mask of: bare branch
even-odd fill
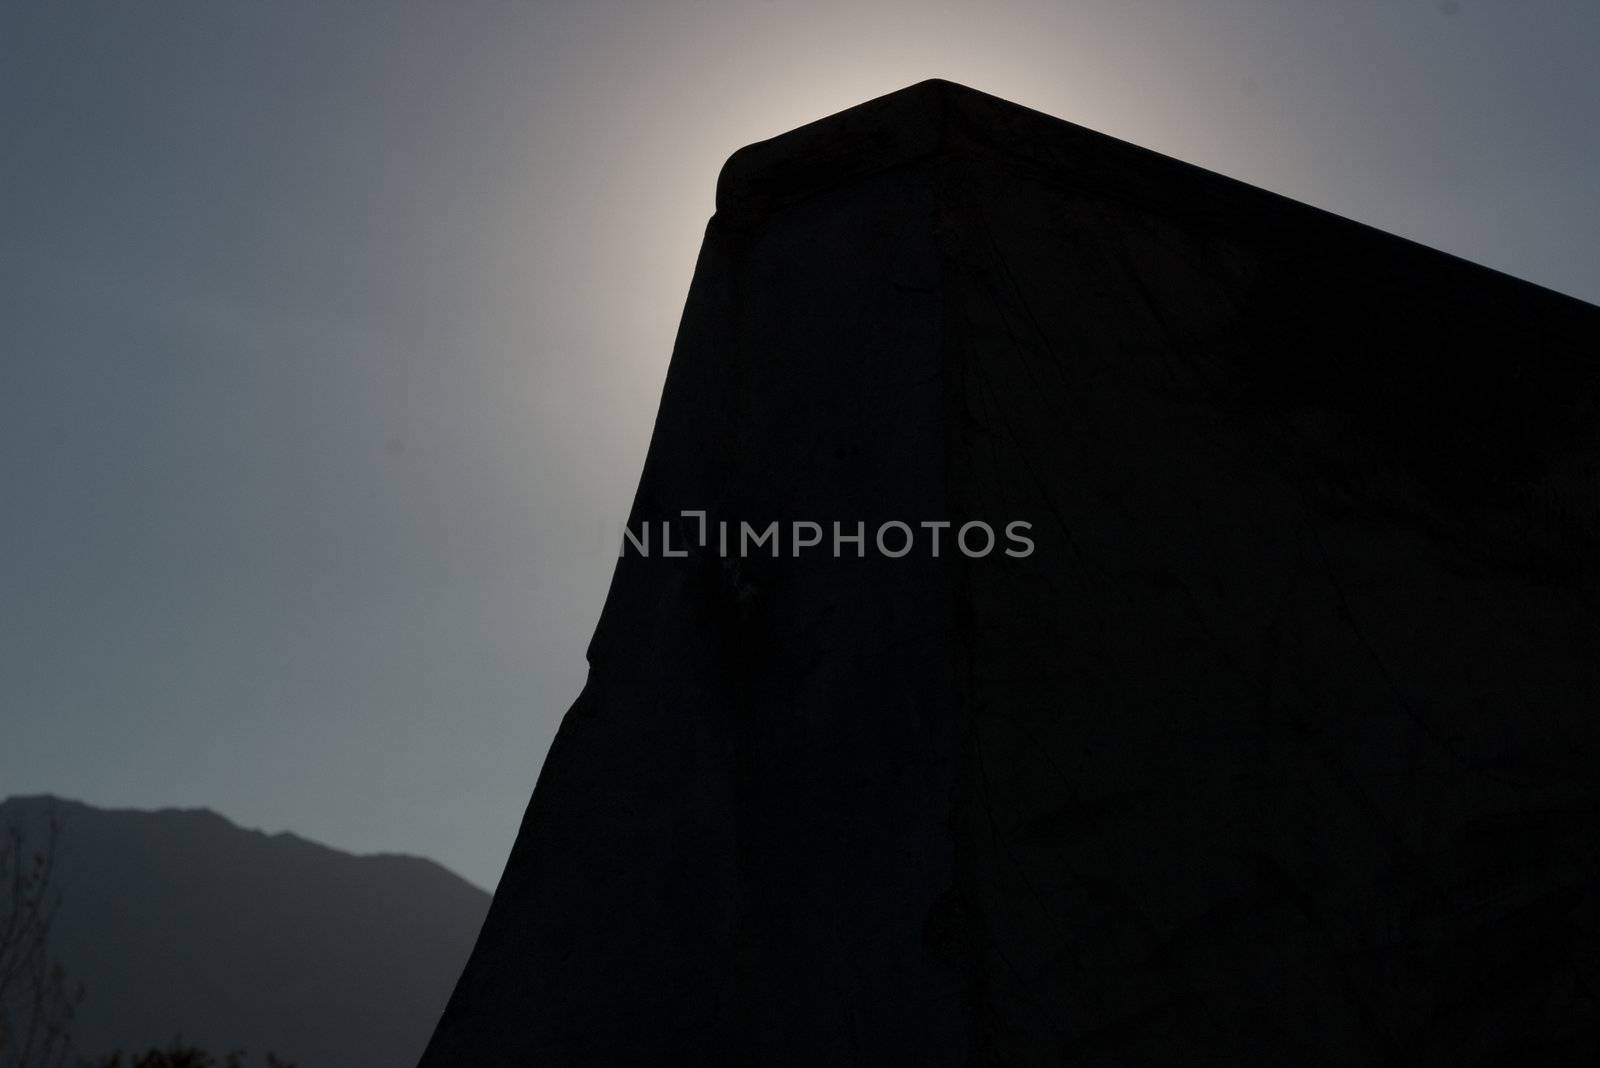
[[[6,828],[0,843],[0,1068],[58,1068],[66,1063],[71,1047],[70,1032],[72,1019],[84,993],[70,984],[61,965],[51,957],[49,936],[62,895],[53,884],[61,825],[54,811],[48,815],[43,843],[30,853],[26,828],[18,823]]]

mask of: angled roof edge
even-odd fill
[[[1414,241],[977,90],[941,79],[928,79],[735,151],[724,163],[717,180],[716,211],[722,221],[743,226],[824,191],[879,172],[933,158],[965,155],[1008,158],[1074,189],[1140,205],[1210,228],[1269,227],[1288,241],[1314,248],[1319,240],[1369,245],[1372,257],[1401,261],[1390,266],[1453,275],[1449,280],[1472,289],[1493,288],[1496,297],[1522,303],[1527,310],[1556,315],[1585,332],[1600,329],[1599,306]]]

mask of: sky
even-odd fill
[[[721,163],[736,148],[931,76],[955,80],[1597,303],[1600,299],[1600,7],[1594,0],[1233,0],[876,3],[259,0],[0,0],[0,795],[44,792],[118,807],[209,807],[248,827],[292,831],[346,850],[421,853],[492,889],[556,726],[585,679],[584,651],[603,602]]]

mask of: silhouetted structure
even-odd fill
[[[1600,700],[1600,309],[962,87],[929,81],[737,152],[724,167],[631,521],[673,521],[686,558],[624,558],[590,649],[591,678],[555,740],[480,940],[424,1059],[425,1066],[608,1063],[1472,1063],[1516,1055],[1544,1064],[1593,1049],[1597,1038],[1597,768]],[[1031,520],[1034,555],[801,556],[728,558],[696,541],[689,508],[729,521]]]

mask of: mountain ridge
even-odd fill
[[[73,1029],[77,1054],[88,1056],[165,1044],[176,1037],[216,1051],[241,1048],[256,1054],[271,1050],[301,1065],[379,1066],[414,1061],[468,951],[490,896],[434,860],[400,853],[352,854],[296,834],[244,828],[209,808],[106,809],[45,793],[0,800],[0,826],[22,826],[31,848],[40,842],[52,813],[60,825],[54,883],[62,894],[51,951],[87,993]]]
[[[492,892],[439,861],[421,854],[383,850],[371,852],[356,852],[290,830],[270,831],[263,828],[247,826],[207,806],[166,805],[154,808],[98,805],[49,793],[36,794],[17,794],[0,797],[0,814],[13,805],[43,805],[69,810],[78,809],[113,815],[181,816],[214,818],[233,830],[271,840],[284,840],[302,843],[347,858],[376,861],[387,860],[414,861],[434,868],[486,894]]]

